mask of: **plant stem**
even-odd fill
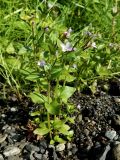
[[[50,105],[50,82],[48,80],[48,102]],[[50,131],[50,115],[48,111],[47,113],[48,124],[48,128]],[[50,139],[52,139],[51,130],[49,133]]]

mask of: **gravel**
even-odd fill
[[[30,137],[32,132],[28,133],[27,129],[22,129],[25,128],[29,118],[29,111],[33,110],[35,106],[29,105],[33,106],[24,110],[23,107],[18,101],[14,108],[14,103],[9,103],[9,107],[5,109],[6,104],[0,107],[1,114],[0,115],[0,160],[6,159],[9,160],[120,160],[120,95],[115,95],[117,96],[105,94],[99,95],[79,95],[76,93],[69,101],[73,102],[78,110],[70,116],[75,116],[75,124],[70,126],[74,131],[74,136],[71,142],[64,143],[60,144],[49,145],[47,139],[41,139],[37,141],[35,136],[28,138],[29,135]]]

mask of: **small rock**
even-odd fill
[[[117,144],[113,149],[113,160],[120,160],[120,144]]]
[[[43,148],[42,146],[40,148],[39,147],[40,153],[44,154],[45,152],[44,146]]]
[[[7,116],[5,114],[1,114],[1,117],[4,118]]]
[[[34,151],[30,152],[30,160],[35,160],[34,156],[33,155],[34,152],[32,152]]]
[[[84,117],[84,119],[86,122],[90,122],[90,119],[88,117]]]
[[[55,150],[55,146],[53,145],[49,145],[49,148],[53,149],[49,152],[52,152],[50,153],[52,156],[53,160],[57,160],[57,155]]]
[[[16,155],[20,154],[21,150],[17,147],[9,146],[4,150],[3,154],[5,154],[3,155],[7,157]]]
[[[46,140],[41,140],[40,142],[40,146],[42,146],[45,150],[47,148],[47,144]]]
[[[35,152],[33,155],[35,158],[35,159],[40,160],[42,160],[42,154],[39,154]]]
[[[86,136],[88,136],[90,132],[88,129],[85,129],[84,132]]]
[[[20,160],[20,158],[17,154],[16,156],[11,156],[6,159],[8,160]]]
[[[63,143],[59,144],[56,146],[56,151],[60,152],[64,150],[65,148],[65,144]]]
[[[16,112],[18,110],[14,107],[11,107],[10,110],[12,112]]]
[[[96,149],[101,147],[101,146],[100,142],[96,142],[95,145],[95,147]]]
[[[78,150],[78,148],[77,147],[73,147],[72,149],[72,153],[75,155]]]
[[[95,136],[96,134],[95,130],[94,132],[93,130],[92,135]]]
[[[4,160],[4,159],[1,153],[0,155],[0,160]]]
[[[117,139],[118,141],[119,136],[117,135],[112,139],[116,141]]]
[[[4,142],[6,139],[8,135],[6,134],[4,135],[0,134],[0,144]]]
[[[120,142],[118,141],[114,141],[113,145],[115,146],[119,144],[120,144]]]
[[[114,99],[116,103],[120,103],[120,98],[116,97]]]
[[[71,156],[72,154],[72,152],[70,150],[68,153],[68,156]]]
[[[82,120],[82,114],[78,115],[78,122],[81,122]]]
[[[27,144],[26,146],[25,144],[25,149],[29,152],[33,152],[31,151],[35,152],[39,152],[40,151],[39,147],[36,146],[32,144]]]
[[[1,148],[5,148],[7,145],[8,144],[7,141],[4,141],[4,142],[0,144]]]
[[[11,127],[7,124],[3,126],[2,129],[2,130],[11,129]]]
[[[107,145],[105,148],[105,150],[101,157],[100,156],[99,160],[106,160],[107,153],[108,153],[111,148],[110,149],[110,145]]]
[[[22,140],[23,139],[23,135],[19,133],[15,132],[17,133],[13,132],[11,132],[10,135],[10,137],[13,142],[17,142]]]
[[[72,147],[72,144],[68,142],[67,144],[67,148],[69,151]]]
[[[116,136],[116,131],[112,130],[107,130],[109,131],[106,131],[105,135],[108,139],[113,140]]]
[[[120,126],[120,115],[117,115],[117,114],[113,116],[113,121],[115,125]]]
[[[42,160],[49,160],[48,153],[48,151],[46,151],[44,155],[43,153],[43,157]]]

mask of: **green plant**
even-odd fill
[[[0,10],[1,10],[0,14],[1,18],[0,23],[0,77],[4,92],[5,94],[5,88],[9,86],[11,91],[13,89],[20,99],[23,94],[31,98],[34,103],[39,104],[42,108],[30,114],[34,118],[33,122],[37,125],[37,129],[33,132],[36,134],[45,135],[49,134],[51,139],[51,143],[60,142],[71,139],[73,133],[70,129],[70,122],[74,123],[74,117],[69,118],[69,115],[73,112],[75,107],[67,100],[73,95],[75,91],[81,92],[85,87],[89,87],[93,94],[96,92],[98,80],[113,77],[120,75],[120,49],[119,44],[120,38],[119,29],[120,21],[119,17],[120,5],[120,0],[92,0],[74,0],[72,1],[68,0],[64,1],[56,0],[40,0],[22,0],[24,1],[16,0],[1,0]]]

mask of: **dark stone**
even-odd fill
[[[28,145],[25,145],[24,149],[25,149],[29,152],[33,152],[31,151],[35,152],[39,152],[40,151],[39,147],[36,146],[32,144],[27,144]]]

